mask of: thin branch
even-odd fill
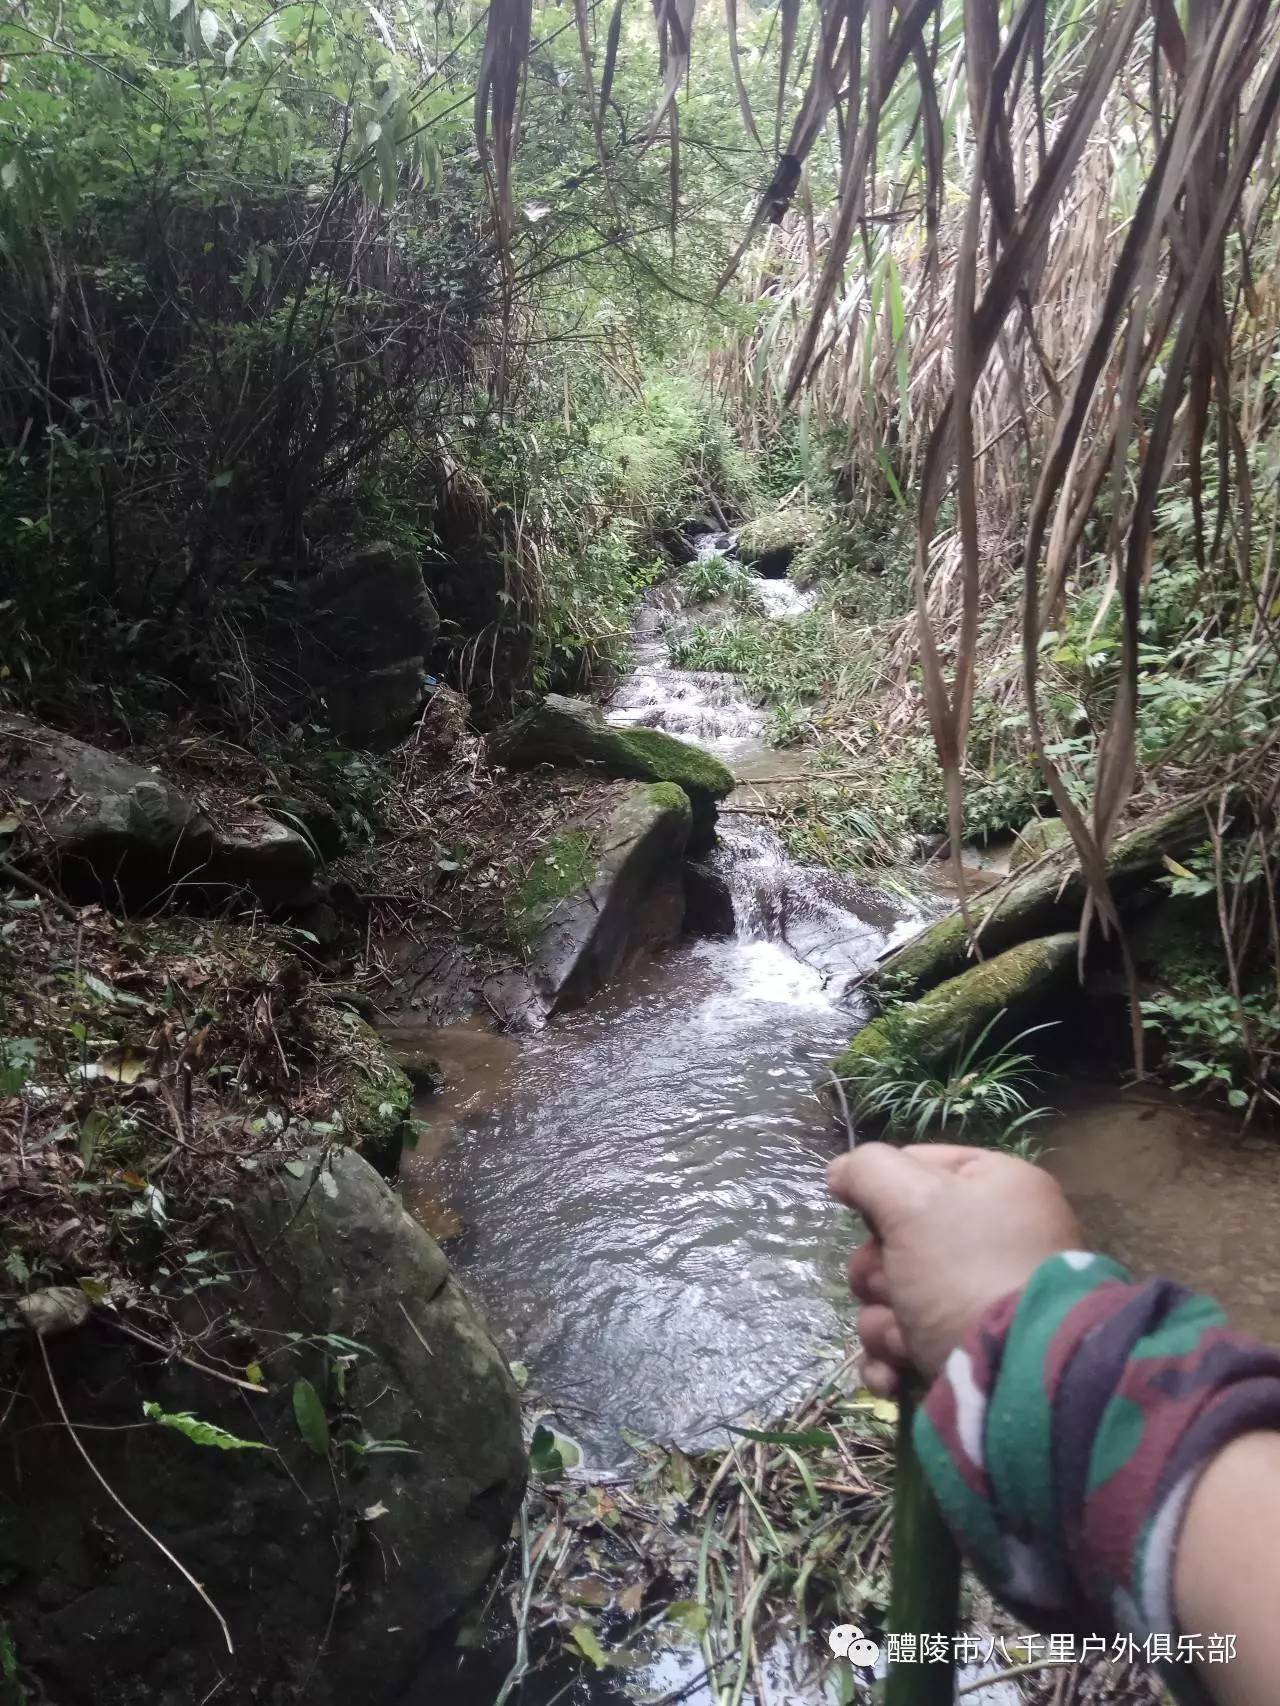
[[[234,1648],[229,1627],[223,1615],[203,1587],[175,1555],[141,1520],[124,1502],[97,1468],[70,1421],[55,1379],[43,1335],[37,1333],[36,1337],[44,1365],[49,1386],[63,1423],[75,1446],[93,1475],[111,1499],[131,1522],[166,1558],[188,1582],[216,1619],[221,1629],[228,1652],[234,1654]]]

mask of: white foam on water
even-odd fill
[[[775,579],[758,579],[755,589],[756,595],[766,616],[775,619],[793,618],[803,614],[813,607],[816,595],[812,590],[803,590],[787,577]]]

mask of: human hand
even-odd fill
[[[852,1253],[849,1264],[849,1289],[863,1304],[856,1323],[863,1348],[863,1378],[870,1391],[889,1397],[897,1391],[901,1372],[912,1366],[931,1380],[992,1302],[1023,1286],[1042,1260],[1057,1251],[1082,1247],[1080,1227],[1059,1186],[1039,1167],[998,1151],[941,1144],[914,1145],[900,1149],[883,1143],[862,1143],[830,1164],[827,1181],[832,1195],[865,1218],[872,1235]]]

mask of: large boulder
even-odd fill
[[[1072,844],[1068,842],[1052,855],[969,902],[969,913],[985,955],[994,956],[1017,942],[1078,926],[1087,888]],[[1151,879],[1163,874],[1165,857],[1180,858],[1207,838],[1203,799],[1192,799],[1118,836],[1110,851],[1107,866],[1112,893],[1122,908],[1150,899]],[[958,909],[924,930],[882,961],[875,979],[899,995],[912,995],[958,973],[972,962],[968,930]]]
[[[987,1024],[1003,1015],[1012,1027],[1026,1019],[1057,980],[1064,976],[1075,958],[1079,939],[1076,933],[1066,932],[1022,943],[938,985],[917,1000],[873,1021],[859,1031],[831,1069],[839,1080],[855,1082],[894,1047],[908,1047],[913,1061],[927,1067],[937,1066],[977,1039]]]
[[[626,789],[599,833],[569,829],[545,848],[518,897],[513,922],[526,950],[526,966],[500,993],[508,1021],[518,1025],[536,1023],[553,1012],[579,1005],[612,980],[633,956],[667,947],[681,935],[685,909],[683,862],[693,816],[687,796],[674,783],[636,784]]]
[[[0,784],[14,799],[25,824],[24,803],[38,808],[32,815],[38,842],[58,866],[60,877],[72,892],[105,888],[131,898],[142,889],[155,890],[210,862],[215,845],[212,823],[191,800],[154,772],[67,735],[13,714],[0,714]]]
[[[228,1624],[231,1652],[209,1607],[103,1490],[66,1432],[37,1358],[24,1384],[23,1422],[0,1463],[0,1541],[8,1630],[21,1661],[62,1706],[172,1706],[224,1694],[228,1701],[391,1702],[400,1700],[438,1629],[478,1593],[507,1540],[526,1472],[516,1391],[500,1353],[433,1242],[358,1155],[311,1152],[244,1202],[232,1218],[222,1260],[223,1284],[188,1306],[190,1362],[157,1354],[98,1321],[47,1342],[59,1394],[95,1466],[117,1496],[192,1573]],[[226,1450],[193,1441],[171,1423],[144,1425],[144,1401],[171,1418],[189,1414],[270,1449]],[[193,1363],[245,1381],[247,1368],[267,1386],[262,1397],[198,1370]]]
[[[195,891],[216,901],[247,891],[271,911],[311,900],[318,859],[311,838],[256,810],[238,813],[234,820],[217,826],[195,802],[151,769],[14,714],[0,714],[0,786],[14,803],[30,851],[52,867],[69,894],[133,907]]]
[[[417,555],[411,548],[377,540],[347,552],[303,587],[304,623],[308,638],[305,665],[311,683],[323,698],[331,727],[340,738],[362,746],[384,746],[403,736],[412,725],[423,703],[426,671],[440,627],[440,618],[425,584]]]
[[[687,796],[693,810],[689,849],[694,855],[706,851],[714,841],[717,803],[731,792],[736,782],[726,766],[700,748],[658,730],[614,727],[592,703],[551,694],[489,735],[486,745],[490,762],[514,769],[529,769],[541,764],[595,769],[607,776],[677,784]]]

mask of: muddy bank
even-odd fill
[[[1280,1272],[1276,1260],[1280,1205],[1280,1148],[1271,1136],[1242,1134],[1238,1119],[1180,1102],[1150,1086],[1119,1092],[1113,1084],[1055,1083],[1050,1094],[1062,1113],[1037,1128],[1048,1168],[1065,1187],[1082,1220],[1088,1240],[1140,1272],[1166,1275],[1215,1296],[1238,1328],[1280,1344]]]

